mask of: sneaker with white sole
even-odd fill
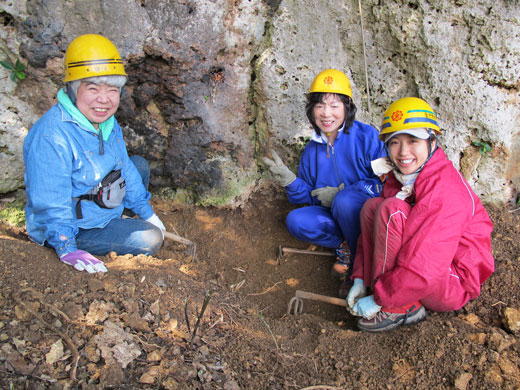
[[[388,309],[383,307],[373,318],[369,319],[362,318],[358,320],[357,325],[359,329],[371,332],[380,332],[390,330],[402,325],[412,324],[424,320],[426,317],[426,311],[423,305],[418,302],[412,304],[401,308]]]

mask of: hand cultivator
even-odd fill
[[[192,262],[195,262],[196,248],[196,246],[194,242],[187,239],[176,234],[170,232],[164,231],[164,237],[170,240],[175,241],[181,243],[185,245],[189,248],[189,252],[192,258]]]
[[[344,307],[346,307],[346,300],[341,298],[331,297],[313,293],[297,290],[294,297],[289,302],[287,314],[301,314],[303,311],[303,299],[308,299],[332,304]]]

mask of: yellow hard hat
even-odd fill
[[[102,35],[96,34],[84,34],[74,39],[69,45],[65,54],[65,73],[64,82],[68,82],[72,81],[96,76],[115,75],[119,75],[128,76],[125,72],[121,56],[113,43]]]
[[[437,117],[430,105],[420,98],[412,97],[406,97],[398,100],[391,104],[384,113],[379,138],[384,141],[388,134],[405,130],[421,128],[428,128],[434,130],[438,135],[441,131],[437,122]]]
[[[319,92],[326,93],[334,93],[346,95],[352,98],[352,91],[349,79],[344,73],[338,70],[334,69],[326,69],[318,74],[313,81],[309,89],[309,93]]]

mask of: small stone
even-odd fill
[[[507,358],[503,356],[499,358],[499,366],[503,374],[507,376],[508,377],[516,378],[520,377],[520,370],[518,366],[510,360]]]
[[[520,310],[512,308],[506,308],[504,312],[504,316],[502,320],[503,323],[506,329],[507,329],[516,335],[520,334]]]
[[[152,314],[156,315],[156,316],[160,314],[159,300],[157,300],[150,306],[150,310]]]
[[[483,345],[485,344],[487,338],[485,333],[480,333],[476,334],[471,334],[467,336],[469,339],[471,341],[478,344]]]
[[[97,363],[100,359],[100,353],[99,349],[97,349],[95,345],[91,344],[87,344],[87,345],[84,350],[85,353],[88,361],[95,363]]]
[[[153,314],[149,312],[145,314],[142,318],[144,320],[149,322],[153,322],[155,318]]]
[[[474,326],[477,325],[480,320],[479,320],[478,316],[473,313],[469,313],[468,315],[462,317],[463,320],[469,324]]]
[[[62,358],[64,354],[64,348],[61,339],[60,339],[53,343],[49,352],[45,355],[47,364],[51,365],[53,364]]]
[[[461,390],[466,390],[470,380],[472,379],[472,374],[468,373],[462,373],[455,381],[455,385],[456,389]]]
[[[155,350],[153,351],[147,355],[147,361],[152,362],[159,361],[162,359],[162,355],[159,350]]]
[[[500,385],[502,384],[504,380],[501,374],[501,371],[499,367],[495,364],[491,366],[491,367],[485,374],[485,378],[487,382],[492,383],[490,384]]]
[[[200,347],[198,351],[200,354],[204,356],[208,356],[209,354],[209,348],[205,345],[204,345]]]
[[[149,368],[147,372],[146,372],[140,377],[139,381],[140,383],[149,384],[153,384],[155,381],[160,375],[160,367],[158,366],[154,366],[150,368]]]
[[[18,305],[16,306],[15,307],[15,314],[18,320],[23,321],[28,321],[32,318],[32,314],[25,309],[24,307]],[[33,311],[34,312],[38,312],[38,311],[40,307],[40,303],[38,302],[27,302],[26,304],[27,308]]]
[[[180,390],[181,388],[178,382],[174,379],[170,377],[167,378],[161,382],[161,387],[165,389],[166,390]]]
[[[85,317],[86,321],[90,324],[101,323],[108,318],[109,313],[113,310],[113,305],[100,301],[96,300],[91,303],[89,307],[89,311]]]

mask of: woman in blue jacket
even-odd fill
[[[77,270],[92,273],[108,271],[103,263],[92,255],[105,255],[112,250],[120,254],[153,254],[162,246],[164,226],[153,210],[149,202],[151,195],[146,188],[149,178],[149,166],[143,158],[129,158],[121,129],[114,116],[119,106],[121,90],[127,79],[121,58],[115,46],[105,37],[95,34],[85,34],[74,39],[69,46],[65,55],[65,88],[58,92],[58,102],[38,120],[29,132],[24,142],[25,180],[27,201],[25,210],[27,230],[30,238],[38,244],[53,247],[61,261],[72,266]],[[141,217],[125,219],[121,218],[125,207]]]
[[[378,139],[378,131],[373,127],[355,120],[356,108],[353,102],[350,82],[343,72],[333,69],[327,69],[318,74],[312,83],[307,96],[306,114],[315,131],[311,140],[306,146],[301,157],[297,176],[286,167],[276,152],[271,151],[273,159],[263,158],[274,176],[286,190],[290,202],[294,204],[307,204],[308,206],[293,210],[287,215],[286,223],[288,230],[298,239],[321,246],[336,249],[337,257],[331,272],[337,276],[345,276],[353,269],[349,261],[355,257],[357,240],[360,233],[360,211],[366,200],[379,195],[383,185],[371,169],[371,161],[385,155],[383,143]]]

